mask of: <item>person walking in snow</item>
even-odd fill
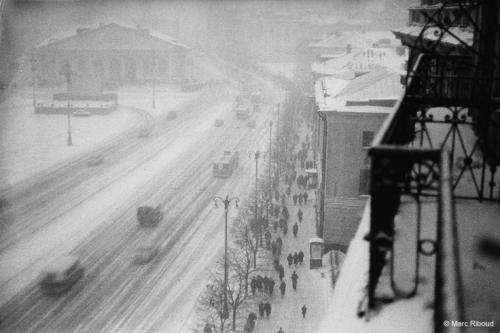
[[[290,268],[293,262],[293,257],[291,253],[289,253],[288,257],[287,255],[287,259],[289,266]]]
[[[279,267],[279,275],[280,281],[283,281],[284,276],[285,276],[284,272],[284,268],[283,265],[280,264]]]
[[[250,285],[251,287],[251,291],[254,296],[257,288],[257,282],[255,277],[256,276],[252,277]]]
[[[298,259],[298,255],[296,251],[293,256],[293,261],[295,268],[297,267]]]
[[[261,319],[263,318],[265,310],[265,306],[263,301],[262,300],[259,304],[259,314]]]
[[[297,284],[298,276],[296,272],[294,270],[291,276],[293,289],[296,290],[297,288]]]
[[[269,294],[272,298],[274,289],[275,284],[275,280],[274,279],[270,279],[269,284]]]
[[[296,193],[295,193],[292,198],[293,198],[293,202],[295,206],[297,205],[297,201],[298,197]]]
[[[271,304],[268,302],[267,301],[264,305],[265,312],[266,314],[266,318],[268,318],[271,313]]]
[[[302,205],[303,199],[303,194],[301,193],[299,193],[298,200],[299,201],[299,205]]]
[[[308,191],[304,192],[303,196],[304,200],[304,204],[307,204],[308,195],[307,192]]]
[[[303,213],[301,209],[299,208],[298,212],[297,213],[298,218],[300,223],[302,222],[303,217]]]
[[[282,298],[285,295],[286,285],[285,281],[282,281],[279,288],[281,292]]]
[[[296,221],[295,224],[293,226],[293,231],[294,237],[296,237],[298,232],[298,225]]]
[[[307,308],[305,304],[304,304],[302,308],[301,307],[302,313],[303,318],[305,318],[307,310]]]
[[[302,264],[303,263],[304,255],[303,251],[301,249],[298,254],[298,259],[300,264]]]

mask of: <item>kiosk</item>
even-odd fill
[[[309,188],[316,188],[318,184],[318,174],[317,169],[306,169],[306,173],[308,178],[308,182]]]
[[[324,243],[323,239],[319,238],[312,238],[309,240],[310,248],[310,269],[316,268],[318,267],[322,267],[322,258],[324,250]]]

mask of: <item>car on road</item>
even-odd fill
[[[104,159],[102,155],[95,155],[88,160],[87,165],[90,167],[94,167],[99,165],[103,163],[104,161]]]
[[[71,114],[76,117],[88,117],[92,116],[92,113],[89,111],[81,109],[71,112],[73,113]]]
[[[81,265],[79,258],[73,255],[64,255],[50,262],[44,269],[41,274],[41,278],[39,282],[40,287],[45,294],[50,295],[56,295],[61,294],[67,291],[81,279],[84,273],[84,269]]]
[[[214,126],[217,127],[222,127],[224,124],[224,120],[219,118],[215,120]]]
[[[137,219],[139,223],[140,226],[145,227],[153,227],[157,226],[159,222],[163,219],[163,212],[161,212],[160,207],[159,205],[155,208],[154,208],[150,206],[142,206],[138,208],[137,213]]]
[[[150,130],[145,128],[144,128],[139,131],[138,136],[140,138],[145,138],[149,137],[150,133]]]
[[[247,124],[248,127],[251,128],[255,128],[256,126],[256,121],[254,120],[250,120]]]
[[[167,115],[167,119],[169,120],[173,120],[177,118],[177,112],[175,111],[169,111]]]
[[[158,246],[154,245],[151,245],[147,246],[142,246],[136,249],[136,250],[133,257],[133,263],[139,265],[148,263],[158,254],[159,250]]]

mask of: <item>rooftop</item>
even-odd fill
[[[95,50],[108,49],[143,49],[148,50],[161,49],[170,46],[175,46],[184,48],[188,47],[173,38],[158,31],[148,28],[140,26],[132,26],[126,23],[113,21],[108,23],[99,23],[98,25],[82,27],[82,26],[56,34],[35,46],[36,49],[44,49],[48,48],[62,50],[95,49]]]

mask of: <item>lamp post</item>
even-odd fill
[[[238,207],[239,198],[235,197],[229,198],[229,195],[226,195],[225,199],[221,197],[217,196],[214,199],[214,203],[216,208],[218,207],[217,202],[219,201],[224,204],[225,226],[225,238],[224,261],[224,306],[223,313],[225,318],[227,318],[228,314],[227,291],[228,293],[228,273],[227,254],[228,248],[227,243],[227,238],[228,230],[227,226],[228,222],[228,213],[229,207],[231,202],[235,202],[236,207]]]
[[[271,183],[271,177],[272,159],[272,129],[273,123],[274,122],[270,121],[269,126],[269,161],[268,178],[269,186],[269,190],[270,192],[272,188]]]
[[[152,58],[152,70],[153,74],[152,87],[152,108],[154,109],[156,106],[155,100],[156,90],[156,55],[154,50],[153,49]]]
[[[67,107],[67,124],[68,128],[67,133],[68,133],[67,140],[67,145],[72,146],[71,122],[70,107],[71,107],[70,100],[72,96],[71,77],[73,73],[71,70],[69,63],[68,62],[63,65],[63,67],[60,73],[61,74],[65,77],[66,81],[67,89],[67,96],[68,100]]]
[[[35,92],[36,86],[36,72],[35,74],[36,69],[35,64],[35,60],[34,51],[32,51],[31,63],[32,81],[33,86],[32,91],[32,99],[34,110],[36,107],[36,96]]]
[[[256,247],[258,244],[260,238],[260,243],[261,247],[263,245],[262,236],[262,230],[260,221],[257,219],[258,211],[258,161],[261,156],[265,154],[266,153],[261,152],[257,150],[258,151],[251,151],[249,152],[249,156],[254,158],[255,160],[255,201],[254,220],[258,229],[256,233]]]

